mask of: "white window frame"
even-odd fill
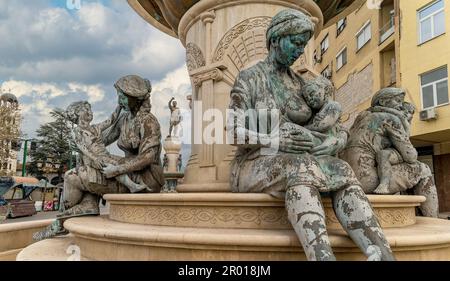
[[[345,30],[347,23],[347,18],[345,17],[343,18],[336,23],[336,35],[337,33],[336,37],[337,37]],[[339,33],[339,31],[342,26],[343,26],[343,27]]]
[[[441,83],[442,82],[447,81],[447,88],[449,88],[448,79],[448,69],[447,72],[447,78],[445,78],[423,85],[422,84],[422,76],[444,68],[444,67],[440,67],[435,69],[431,71],[426,72],[420,75],[419,74],[420,90],[422,106],[422,110],[423,110],[444,106],[450,104],[449,102],[437,105],[437,84]],[[430,86],[433,86],[433,106],[427,107],[425,109],[424,104],[423,89]],[[446,66],[445,66],[446,69],[448,67]],[[447,95],[449,94],[447,91]],[[450,96],[449,99],[450,101]]]
[[[329,48],[329,34],[327,34],[321,42],[320,44],[321,54],[322,56]],[[326,48],[323,48],[324,42],[326,42]]]
[[[347,64],[348,60],[348,52],[347,47],[342,48],[339,52],[336,57],[336,68],[337,72],[339,70]],[[347,55],[345,63],[343,62],[341,66],[339,68],[339,63],[338,59],[344,52],[345,50],[347,53]]]
[[[445,31],[441,34],[436,35],[435,33],[434,26],[434,20],[436,15],[441,12],[444,12],[444,25],[445,23],[445,1],[443,0],[436,0],[417,11],[418,34],[418,38],[419,40],[418,45],[424,44],[425,43],[443,34],[445,34]],[[422,30],[421,28],[422,24],[421,23],[431,18],[431,29],[432,37],[426,40],[422,40]],[[444,7],[425,17],[421,19],[420,17],[420,13],[441,1],[444,3]],[[444,29],[445,30],[445,26]]]
[[[360,29],[356,34],[355,33],[356,39],[357,51],[361,50],[367,43],[371,41],[372,37],[372,29],[371,22],[369,19]],[[362,46],[359,47],[358,44],[358,40],[359,36],[363,33],[365,33],[365,31],[368,26],[370,26],[369,31],[370,29],[370,35],[369,39],[364,42]]]
[[[330,77],[332,77],[332,71],[333,71],[331,66],[329,65],[331,64],[327,65],[321,72],[321,75],[326,78],[328,79],[330,78],[324,75],[326,71],[329,71]]]

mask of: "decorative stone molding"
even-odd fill
[[[191,72],[201,67],[204,67],[206,64],[205,58],[203,54],[201,49],[195,44],[193,43],[188,43],[186,46],[186,53],[187,67],[189,71],[190,72]]]
[[[135,206],[115,205],[110,211],[110,218],[117,221],[138,224],[172,226],[228,228],[246,228],[250,229],[259,228],[282,229],[292,229],[287,217],[287,215],[283,208],[234,208],[213,206],[209,207],[191,206],[186,207],[182,206],[171,207],[145,206]]]
[[[169,197],[162,195],[106,195],[105,197],[110,203],[110,218],[116,221],[128,223],[167,226],[199,227],[220,228],[236,228],[259,229],[263,228],[278,229],[291,229],[283,201],[274,198],[266,194],[212,193],[202,193],[192,194],[180,193],[175,196]],[[419,196],[369,196],[370,201],[383,228],[398,228],[410,226],[416,224],[415,209],[425,198]],[[331,230],[338,230],[343,229],[335,216],[330,198],[324,198],[323,203],[327,219],[327,228]]]
[[[199,69],[197,71],[193,71],[191,74],[192,79],[194,86],[198,88],[198,87],[202,86],[202,83],[209,80],[219,81],[223,79],[224,75],[223,70],[227,68],[225,66],[219,65],[215,64],[217,65],[212,65],[211,67]]]
[[[213,62],[218,62],[223,60],[227,55],[239,70],[259,57],[264,57],[267,55],[266,40],[266,30],[271,21],[271,17],[262,16],[247,19],[235,26],[226,33],[220,41],[213,55]]]
[[[215,17],[215,13],[214,10],[212,10],[201,14],[200,17],[203,23],[205,24],[209,23],[213,23],[216,16]]]

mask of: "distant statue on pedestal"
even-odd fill
[[[172,97],[168,104],[169,108],[171,112],[170,123],[169,134],[168,136],[169,138],[173,136],[178,137],[178,126],[182,120],[182,118],[180,110],[177,106],[177,103],[174,97]],[[172,134],[173,131],[173,135]]]

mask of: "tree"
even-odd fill
[[[20,126],[20,111],[17,104],[13,104],[0,101],[0,164],[3,167],[0,167],[0,176],[10,176],[14,175],[15,171],[10,172],[10,174],[7,173],[6,167],[8,159],[11,158],[12,154],[17,152],[19,150]]]
[[[64,115],[64,111],[60,109],[56,108],[49,113],[54,121],[41,125],[36,132],[37,134],[36,147],[30,150],[31,161],[28,170],[29,173],[37,177],[42,177],[47,171],[52,170],[58,174],[59,178],[63,177],[64,172],[70,168],[71,164],[76,162],[72,152],[75,151],[75,146],[71,137],[71,128]]]

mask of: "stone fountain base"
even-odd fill
[[[135,261],[148,260],[187,260],[191,261],[204,260],[253,260],[260,261],[305,260],[305,256],[294,232],[289,225],[283,202],[264,194],[234,194],[230,193],[202,194],[177,194],[122,195],[108,195],[104,197],[111,203],[109,216],[76,218],[68,220],[65,225],[71,234],[65,237],[40,242],[27,247],[18,255],[17,260],[67,260],[66,248],[73,244],[79,246],[83,260],[131,260]],[[445,220],[415,217],[415,209],[425,198],[418,196],[368,196],[384,229],[389,242],[398,260],[450,260],[450,222]],[[331,201],[324,199],[331,242],[338,260],[364,260],[365,258],[360,251],[342,230],[331,209]]]

